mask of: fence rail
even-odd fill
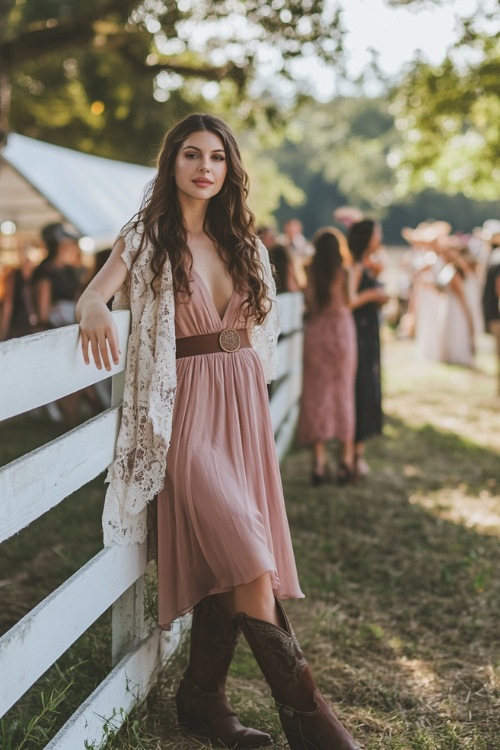
[[[176,649],[188,626],[188,618],[181,618],[167,635],[157,628],[148,633],[144,618],[144,574],[147,562],[145,545],[104,549],[100,552],[0,638],[0,716],[6,713],[38,679],[106,609],[112,606],[112,642],[113,670],[73,715],[47,746],[50,750],[78,750],[88,745],[100,746],[110,730],[117,730],[132,707],[145,697],[159,669]],[[123,392],[123,376],[130,317],[127,311],[113,313],[119,332],[121,355],[119,363],[109,372],[84,365],[78,342],[78,326],[72,326],[2,343],[0,347],[0,393],[5,394],[0,405],[0,421],[41,406],[113,375],[115,388],[112,407],[99,416],[0,469],[0,543],[9,538],[61,502],[104,470],[112,461],[119,422],[119,402]],[[280,459],[290,442],[295,424],[301,385],[302,296],[296,293],[280,295],[282,335],[278,349],[278,382],[272,394],[270,409]]]
[[[0,469],[0,543],[28,525],[106,469],[113,459],[114,449],[119,423],[119,407],[115,407],[90,420],[83,425],[20,458]],[[94,450],[96,445],[100,446],[99,451]]]

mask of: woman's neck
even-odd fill
[[[204,224],[205,226],[205,219],[208,206],[208,201],[202,201],[198,200],[194,201],[180,199],[181,209],[185,226],[188,233],[191,237],[196,237],[205,233]]]

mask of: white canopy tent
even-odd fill
[[[10,134],[6,145],[0,153],[0,222],[13,221],[19,232],[36,233],[46,224],[57,221],[69,223],[81,234],[93,238],[97,249],[102,249],[111,245],[119,230],[138,210],[145,187],[155,174],[155,169],[94,156],[39,141],[17,134]]]

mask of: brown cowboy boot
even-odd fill
[[[271,689],[279,711],[280,720],[291,750],[360,750],[360,747],[340,722],[322,696],[316,685],[312,674],[281,604],[277,599],[277,605],[284,627],[280,628],[271,623],[250,617],[243,613],[237,614],[237,619],[263,674]]]
[[[239,632],[239,628],[229,617],[214,596],[208,596],[195,606],[192,622],[189,665],[180,683],[176,696],[177,715],[179,723],[207,735],[211,741],[229,748],[254,748],[269,745],[273,741],[268,734],[243,726],[228,702],[225,693],[225,682],[234,653]]]

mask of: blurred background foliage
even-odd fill
[[[441,65],[435,68],[416,58],[397,82],[386,82],[383,95],[367,96],[360,81],[351,85],[352,94],[321,104],[293,86],[293,64],[305,56],[317,55],[341,81],[344,72],[342,15],[329,0],[141,0],[0,0],[0,137],[5,138],[9,130],[74,149],[131,162],[152,165],[165,130],[180,117],[194,111],[210,111],[226,119],[238,133],[252,182],[252,205],[260,222],[281,222],[293,215],[303,220],[307,234],[332,221],[332,209],[343,203],[353,204],[384,220],[387,241],[399,242],[401,225],[414,225],[424,218],[442,218],[463,232],[498,213],[498,183],[500,175],[500,40],[483,12],[464,21],[460,39]],[[424,0],[391,0],[390,5],[421,5]]]
[[[413,68],[393,93],[391,111],[403,138],[403,148],[393,153],[394,165],[398,167],[398,186],[401,193],[430,187],[482,200],[498,200],[500,176],[500,32],[487,34],[476,29],[477,20],[467,19],[462,22],[462,33],[459,41],[448,53],[441,65],[433,67],[417,59]],[[496,15],[497,27],[500,11],[499,1]],[[457,51],[463,54],[457,59]]]

